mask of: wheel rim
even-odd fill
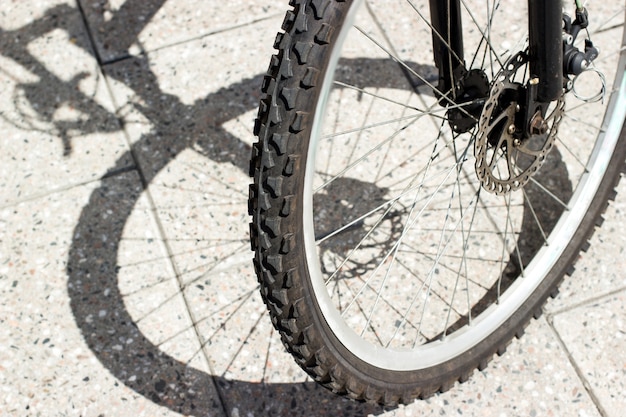
[[[394,195],[382,198],[380,203],[361,210],[350,206],[350,198],[345,197],[346,189],[366,189],[367,181],[356,180],[352,162],[347,163],[348,170],[338,168],[320,181],[320,168],[310,162],[320,158],[330,166],[330,157],[319,148],[327,136],[323,115],[334,98],[332,88],[335,71],[341,70],[340,59],[342,48],[338,46],[333,50],[316,110],[308,153],[302,207],[313,207],[318,197],[334,200],[329,189],[341,179],[349,179],[338,191],[349,202],[329,204],[327,211],[355,211],[349,222],[341,218],[331,231],[321,230],[326,220],[311,210],[303,210],[303,227],[306,259],[313,292],[324,319],[339,341],[351,352],[365,362],[384,369],[403,371],[427,368],[453,359],[491,335],[519,309],[553,268],[577,230],[604,176],[621,131],[626,109],[626,79],[623,74],[617,74],[612,97],[607,108],[607,116],[594,147],[584,154],[589,159],[576,179],[569,201],[562,203],[562,214],[547,230],[540,249],[534,250],[530,263],[525,263],[520,253],[521,224],[515,225],[513,218],[533,217],[538,225],[538,206],[533,205],[526,191],[508,198],[506,220],[490,234],[504,233],[498,259],[489,270],[500,270],[499,277],[484,286],[492,290],[494,286],[498,288],[497,303],[477,310],[481,313],[473,317],[474,307],[469,301],[465,318],[451,319],[458,294],[455,287],[448,310],[441,313],[445,324],[441,330],[421,328],[435,294],[436,277],[444,269],[453,270],[448,281],[456,285],[465,280],[466,292],[471,294],[474,284],[468,273],[470,255],[464,250],[460,261],[453,265],[442,262],[441,258],[453,255],[453,241],[463,248],[474,242],[469,238],[475,223],[468,220],[482,211],[490,212],[489,207],[495,200],[479,190],[455,211],[448,209],[439,219],[443,226],[453,229],[451,233],[442,233],[433,240],[440,250],[429,254],[433,261],[420,280],[416,275],[414,280],[421,283],[420,292],[410,294],[402,308],[386,300],[388,288],[406,288],[400,283],[392,287],[393,271],[387,264],[400,264],[402,247],[414,248],[406,243],[413,233],[418,237],[425,235],[422,219],[426,212],[439,210],[455,198],[446,180],[451,176],[460,184],[461,175],[451,168],[438,172],[433,183],[406,186]],[[345,270],[350,262],[356,265],[354,249],[325,249],[324,244],[334,240],[347,247],[348,234],[369,221],[373,227],[356,234],[356,245],[361,253],[376,245],[365,240],[381,243],[387,239],[373,239],[374,230],[393,238],[395,232],[396,241],[377,253],[382,264],[362,263],[349,271],[351,279],[360,283],[334,293],[334,288],[344,285],[323,255],[325,251],[337,256],[334,265]],[[356,18],[357,10],[371,8],[363,1],[357,1],[351,8],[336,45],[343,45]],[[517,261],[521,266],[521,278],[517,277],[507,284],[502,283],[506,270]],[[391,330],[381,330],[385,323],[375,313],[384,305],[394,324]],[[454,149],[455,160],[468,158],[467,166],[473,166],[472,157],[467,153],[471,137],[462,151]],[[391,207],[398,207],[409,194],[412,201],[404,215],[392,213]],[[369,298],[364,302],[338,300],[338,294]],[[400,231],[384,223],[393,223],[394,216],[401,218],[405,225]],[[433,202],[445,193],[448,199],[442,207]],[[407,313],[422,312],[418,325]],[[620,50],[618,68],[624,68],[624,53]],[[435,190],[429,195],[414,196],[426,188]],[[375,152],[364,152],[368,158],[383,148],[378,143]],[[366,194],[375,201],[377,189]],[[415,340],[410,338],[409,326],[414,328]],[[565,143],[560,143],[563,154],[569,151]],[[401,267],[405,275],[410,276],[409,267]],[[447,223],[454,214],[460,218],[454,222]],[[485,294],[476,296],[473,301],[487,298]],[[462,136],[456,136],[451,142],[461,142]],[[406,121],[410,118],[395,117],[395,121]],[[398,135],[387,142],[397,142]],[[378,331],[387,333],[381,336],[373,333]],[[429,330],[429,337],[419,336]],[[373,288],[382,289],[377,296]],[[367,272],[375,278],[364,278]],[[338,90],[347,90],[343,83]],[[350,310],[363,313],[347,314]],[[440,151],[435,144],[433,153]],[[398,335],[408,339],[406,344]],[[545,233],[539,224],[539,233]],[[425,258],[426,254],[414,252]],[[421,297],[428,301],[420,303]]]

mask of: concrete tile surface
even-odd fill
[[[189,411],[194,399],[189,397],[189,387],[180,385],[181,376],[195,372],[202,381],[198,394],[209,392],[204,399],[216,398],[205,362],[179,354],[184,363],[177,378],[163,376],[173,368],[172,347],[159,350],[156,357],[144,347],[144,333],[157,344],[162,332],[169,333],[162,323],[147,323],[134,311],[132,316],[120,305],[133,298],[120,293],[110,269],[116,267],[99,255],[112,243],[107,238],[116,232],[106,220],[107,212],[125,197],[115,194],[116,182],[126,182],[124,192],[140,189],[137,176],[128,174],[115,180],[92,183],[4,209],[0,215],[2,226],[1,238],[2,267],[0,315],[2,322],[0,378],[2,389],[2,411],[8,415],[175,415],[172,410]],[[97,217],[107,225],[108,234],[91,235],[86,231],[76,229],[76,220],[98,186],[102,192],[97,203],[102,212]],[[168,269],[165,260],[157,257],[147,264],[148,268]],[[199,407],[216,411],[211,415],[221,415],[221,408],[195,400]],[[188,350],[197,339],[188,337],[181,345]],[[98,219],[92,218],[90,229],[98,229]],[[158,404],[167,401],[173,402],[168,409]],[[152,396],[152,401],[136,400]],[[169,389],[161,381],[175,386]],[[176,392],[176,396],[168,396],[169,391]],[[190,398],[186,406],[184,395]],[[144,277],[140,272],[135,279]]]
[[[251,262],[248,239],[248,165],[260,86],[288,2],[160,0],[48,0],[33,2],[8,1],[0,12],[0,263],[0,416],[276,416],[421,416],[438,415],[511,416],[619,416],[626,405],[625,274],[626,182],[620,184],[616,201],[607,209],[605,225],[592,236],[590,249],[579,257],[574,274],[564,280],[560,296],[546,304],[544,317],[530,323],[523,338],[512,341],[506,354],[446,393],[392,409],[360,404],[332,395],[312,381],[287,354],[266,313]],[[383,2],[371,2],[385,14]]]
[[[609,416],[621,416],[626,405],[626,398],[624,394],[624,375],[626,371],[626,349],[624,349],[626,334],[626,291],[623,290],[590,302],[582,306],[555,315],[552,320],[555,328],[572,357],[581,374],[590,384],[592,392],[602,406],[602,412]]]
[[[217,0],[211,0],[199,2],[190,0],[168,1],[164,0],[130,1],[116,0],[104,2],[99,0],[80,0],[88,23],[94,35],[94,40],[100,55],[105,62],[128,56],[151,51],[155,49],[187,41],[234,28],[247,25],[272,16],[284,16],[284,5],[277,2],[253,2],[245,0],[230,1],[227,5]]]
[[[0,13],[0,26],[4,30],[9,31],[25,27],[31,25],[35,22],[52,18],[52,15],[57,15],[67,13],[76,13],[76,0],[38,0],[33,2],[25,2],[15,1],[5,2]]]
[[[443,410],[451,414],[453,410],[459,415],[477,415],[498,416],[502,415],[537,416],[551,415],[560,416],[601,416],[567,358],[566,353],[562,348],[545,320],[541,319],[530,324],[524,337],[511,343],[505,355],[497,358],[483,372],[476,372],[468,383],[460,385],[455,389],[428,401],[430,408],[424,415],[437,415]]]
[[[589,300],[610,296],[617,291],[626,289],[626,258],[624,254],[626,246],[626,236],[623,232],[626,225],[626,204],[624,200],[618,197],[608,208],[604,216],[608,220],[601,228],[597,229],[590,240],[591,244],[587,252],[580,255],[575,266],[576,270],[574,275],[566,278],[560,288],[560,296],[546,303],[545,310],[551,313],[576,306]],[[618,195],[626,194],[626,182],[622,181],[617,188]],[[610,256],[605,252],[610,248]]]

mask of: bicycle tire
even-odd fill
[[[470,151],[479,131],[478,126],[464,133],[453,133],[445,117],[427,116],[441,122],[435,139],[416,152],[414,147],[430,128],[412,126],[420,110],[438,100],[431,69],[400,57],[404,50],[385,46],[404,21],[394,20],[395,29],[385,31],[385,16],[406,16],[385,2],[386,13],[375,3],[332,0],[292,1],[274,46],[278,53],[273,56],[262,89],[263,93],[254,132],[260,140],[253,145],[250,172],[255,181],[250,187],[251,242],[263,299],[287,349],[310,376],[334,392],[357,400],[393,405],[427,397],[468,379],[475,369],[484,369],[494,354],[502,354],[513,337],[520,337],[531,318],[539,316],[547,299],[557,293],[559,285],[598,225],[623,171],[626,152],[625,108],[626,94],[624,35],[611,32],[623,28],[624,6],[616,6],[617,11],[605,32],[622,41],[609,56],[615,76],[608,104],[595,103],[566,107],[556,140],[538,173],[521,190],[498,197],[481,189]],[[586,138],[585,115],[607,109],[594,141]],[[493,43],[478,41],[475,55],[490,55]],[[411,180],[433,168],[439,171],[416,186]],[[502,71],[488,68],[489,59],[482,71],[491,81]],[[391,124],[400,126],[389,133],[371,132]],[[359,11],[365,15],[355,31],[353,24]],[[455,299],[460,284],[467,302]],[[406,54],[420,54],[414,45],[408,45]],[[398,163],[382,173],[383,166],[392,159]],[[495,18],[487,10],[490,33]],[[383,50],[373,57],[366,54],[376,47]],[[372,137],[385,138],[367,148]],[[443,326],[430,325],[433,318],[444,322]],[[352,42],[351,35],[363,36],[361,41]],[[407,1],[415,13],[421,9]],[[368,128],[359,130],[354,120]],[[410,34],[423,33],[411,27]],[[398,105],[399,111],[386,110]]]

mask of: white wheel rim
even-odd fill
[[[472,323],[446,337],[445,342],[436,341],[411,349],[402,350],[374,345],[366,342],[346,324],[330,297],[325,285],[317,252],[312,210],[303,210],[303,230],[307,268],[310,275],[314,297],[327,324],[345,348],[362,360],[379,368],[396,371],[403,371],[423,369],[443,363],[457,357],[487,338],[505,323],[523,304],[542,282],[542,278],[552,269],[567,247],[566,243],[572,239],[593,201],[592,196],[598,188],[607,169],[618,140],[626,113],[626,74],[619,74],[615,85],[621,86],[611,99],[607,112],[614,111],[610,121],[605,121],[606,130],[599,135],[588,165],[592,169],[582,177],[569,203],[568,214],[562,216],[549,236],[549,245],[542,248],[525,269],[525,277],[514,282],[500,299],[501,303],[492,305],[478,316]],[[308,151],[304,185],[303,208],[313,208],[313,185],[316,151],[323,121],[320,115],[324,114],[335,71],[345,38],[363,1],[354,1],[339,36],[337,44],[332,53],[328,70],[323,81],[324,87],[316,109]],[[620,64],[624,68],[624,55]]]

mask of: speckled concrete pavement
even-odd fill
[[[0,416],[347,416],[491,415],[496,416],[621,416],[626,408],[626,257],[626,184],[621,184],[616,202],[609,208],[604,226],[594,236],[591,248],[578,262],[576,273],[564,283],[560,296],[546,306],[546,315],[530,324],[525,335],[467,383],[428,400],[388,410],[343,400],[317,387],[288,357],[271,325],[258,294],[247,239],[247,168],[261,80],[286,8],[286,1],[100,0],[41,0],[32,2],[3,0],[0,7],[0,356]]]

